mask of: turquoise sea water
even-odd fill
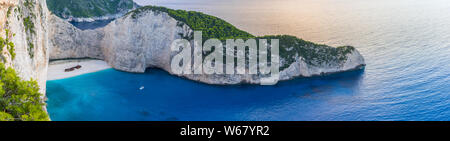
[[[240,28],[256,35],[275,34],[291,34],[311,41],[335,46],[346,45],[354,45],[365,58],[367,65],[365,70],[349,72],[322,77],[304,78],[280,83],[274,86],[254,86],[250,85],[228,86],[215,86],[198,83],[169,75],[162,70],[150,69],[144,74],[136,74],[117,71],[112,69],[61,80],[47,81],[48,110],[52,120],[450,120],[450,13],[450,3],[444,0],[357,0],[286,0],[282,1],[256,0],[239,1],[199,0],[186,1],[176,0],[167,0],[156,4],[178,9],[196,10],[223,18]],[[144,90],[138,89],[144,85]]]
[[[282,82],[275,86],[244,85],[232,86],[215,86],[203,84],[170,75],[162,70],[152,69],[144,74],[134,74],[111,69],[89,74],[72,78],[48,82],[48,110],[53,120],[288,120],[315,119],[321,117],[329,120],[334,114],[328,110],[327,105],[337,108],[345,105],[351,106],[360,102],[352,100],[354,94],[359,92],[358,86],[362,82],[363,71],[356,71],[323,77],[298,79],[293,81]],[[313,113],[309,110],[318,110]],[[140,90],[141,85],[145,88]]]

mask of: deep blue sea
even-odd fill
[[[236,86],[221,86],[207,85],[176,77],[158,69],[148,69],[145,74],[127,73],[111,69],[66,79],[47,82],[48,111],[52,120],[216,120],[386,120],[450,120],[450,13],[450,3],[445,0],[357,0],[285,0],[281,1],[263,0],[231,0],[227,1],[213,0],[167,0],[156,4],[172,8],[201,11],[224,19],[244,30],[256,35],[279,34],[289,34],[311,41],[335,46],[346,45],[355,46],[365,58],[367,65],[365,70],[342,73],[323,77],[303,78],[279,83],[274,86],[242,85]]]

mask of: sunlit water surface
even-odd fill
[[[161,70],[150,69],[144,74],[134,74],[117,71],[112,69],[61,80],[47,82],[48,109],[52,120],[450,120],[450,3],[446,0],[290,0],[189,0],[155,0],[150,3],[171,8],[199,11],[225,19],[239,28],[256,35],[289,34],[311,41],[335,46],[348,45],[355,46],[365,58],[367,65],[364,71],[349,72],[325,77],[306,78],[280,83],[275,86],[215,86],[202,84],[172,76]]]

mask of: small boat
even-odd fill
[[[80,65],[77,65],[77,66],[65,69],[65,72],[70,72],[76,70],[74,69],[79,69],[83,66]]]
[[[143,90],[144,88],[144,86],[142,86],[138,89]]]
[[[69,68],[64,70],[66,71],[64,72],[69,72],[74,71],[74,68]]]

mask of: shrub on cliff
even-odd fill
[[[6,68],[4,64],[0,62],[0,120],[6,120],[8,121],[12,120],[17,121],[48,121],[49,117],[44,109],[45,103],[41,98],[42,94],[39,91],[39,87],[36,81],[26,81],[22,80],[16,73],[14,69],[10,68]]]
[[[14,44],[10,39],[10,31],[7,29],[5,29],[5,31],[6,35],[5,33],[6,38],[4,38],[0,37],[0,52],[4,50],[2,49],[6,46],[7,51],[8,51],[11,56],[11,59],[14,59],[16,55],[15,52],[15,46]],[[0,62],[4,61],[4,57],[1,53],[0,56]],[[12,37],[14,34],[11,35]]]

